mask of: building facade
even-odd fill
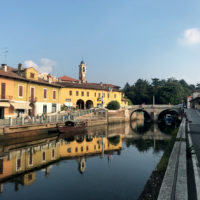
[[[28,68],[23,68],[22,64],[19,64],[17,68],[10,67],[3,63],[0,69],[0,119],[12,117],[27,116],[33,117],[34,116],[59,112],[63,108],[72,108],[87,109],[95,107],[106,107],[109,102],[114,100],[119,102],[122,107],[127,105],[127,100],[123,97],[123,93],[120,89],[120,87],[111,84],[97,83],[88,83],[86,77],[87,67],[82,60],[79,66],[79,80],[67,76],[63,76],[59,78],[54,77],[49,74],[39,74],[37,70],[32,67]]]

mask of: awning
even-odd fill
[[[16,109],[31,109],[31,106],[30,108],[29,103],[11,103],[12,106]]]
[[[0,107],[10,107],[10,103],[6,102],[0,102]]]

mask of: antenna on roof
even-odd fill
[[[3,52],[4,58],[4,62],[7,63],[7,58],[8,52],[8,48],[6,47]]]

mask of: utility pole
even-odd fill
[[[155,104],[155,96],[153,94],[153,107]]]

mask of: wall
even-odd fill
[[[73,107],[76,107],[76,104],[79,99],[83,100],[84,102],[85,103],[87,102],[85,101],[91,100],[93,103],[93,107],[97,107],[97,105],[102,103],[102,100],[98,101],[99,95],[99,93],[101,98],[102,96],[102,91],[100,90],[85,89],[73,88],[62,88],[60,94],[61,98],[60,99],[60,104],[62,105],[64,104],[66,99],[71,99],[71,101],[73,105]],[[121,92],[117,92],[113,91],[113,92],[104,91],[105,96],[104,99],[104,107],[106,107],[109,102],[113,100],[115,100],[122,104],[121,100],[122,94]],[[76,91],[78,91],[79,95],[77,97],[76,95]],[[84,92],[84,96],[81,95],[82,90]],[[70,91],[72,91],[72,95],[70,97]],[[89,96],[87,96],[87,92],[89,92]],[[114,96],[116,93],[116,98],[114,98]],[[95,98],[95,94],[96,92],[96,96]],[[108,99],[108,95],[109,93],[109,97]]]

